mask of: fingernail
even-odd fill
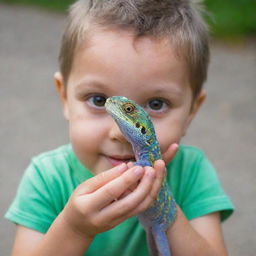
[[[180,146],[176,143],[174,143],[173,146],[174,150],[175,150]]]
[[[141,176],[143,174],[144,170],[142,167],[138,166],[134,168],[134,172],[137,176]]]
[[[131,168],[134,166],[133,161],[132,163],[131,161],[127,163],[127,165],[130,169]]]

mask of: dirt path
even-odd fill
[[[67,142],[67,126],[62,117],[60,106],[53,84],[52,76],[57,67],[57,60],[59,42],[64,23],[64,15],[34,9],[10,6],[0,4],[0,76],[1,82],[0,105],[1,125],[0,134],[1,140],[0,159],[0,214],[4,214],[14,195],[18,184],[24,170],[33,155]],[[254,46],[238,47],[231,47],[214,44],[212,50],[212,60],[210,68],[209,77],[206,87],[208,91],[208,100],[192,127],[185,141],[204,149],[219,171],[219,175],[225,189],[232,198],[236,206],[237,210],[233,217],[224,224],[224,230],[228,247],[231,255],[236,256],[255,256],[255,246],[256,225],[255,216],[256,208],[255,198],[256,190],[256,156],[256,51]],[[0,255],[9,255],[14,233],[14,226],[5,220],[1,218],[0,223]]]

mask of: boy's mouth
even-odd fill
[[[134,157],[135,156],[127,155],[122,156],[120,155],[114,155],[112,156],[106,156],[106,157],[113,167],[121,164],[122,163],[134,162],[136,161]]]

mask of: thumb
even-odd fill
[[[173,159],[176,154],[178,150],[178,146],[179,147],[177,143],[172,143],[174,144],[171,144],[165,153],[164,152],[162,156],[164,161],[166,165]]]

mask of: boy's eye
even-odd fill
[[[100,108],[104,107],[106,101],[106,97],[98,95],[94,95],[96,96],[90,96],[92,97],[88,98],[88,101],[91,106]]]
[[[163,106],[164,102],[162,100],[158,99],[154,99],[150,101],[149,102],[148,104],[150,108],[154,110],[160,110]]]
[[[167,103],[162,99],[153,99],[151,100],[147,103],[147,104],[145,108],[147,109],[145,110],[156,112],[162,112],[166,110],[167,109],[168,103]]]

